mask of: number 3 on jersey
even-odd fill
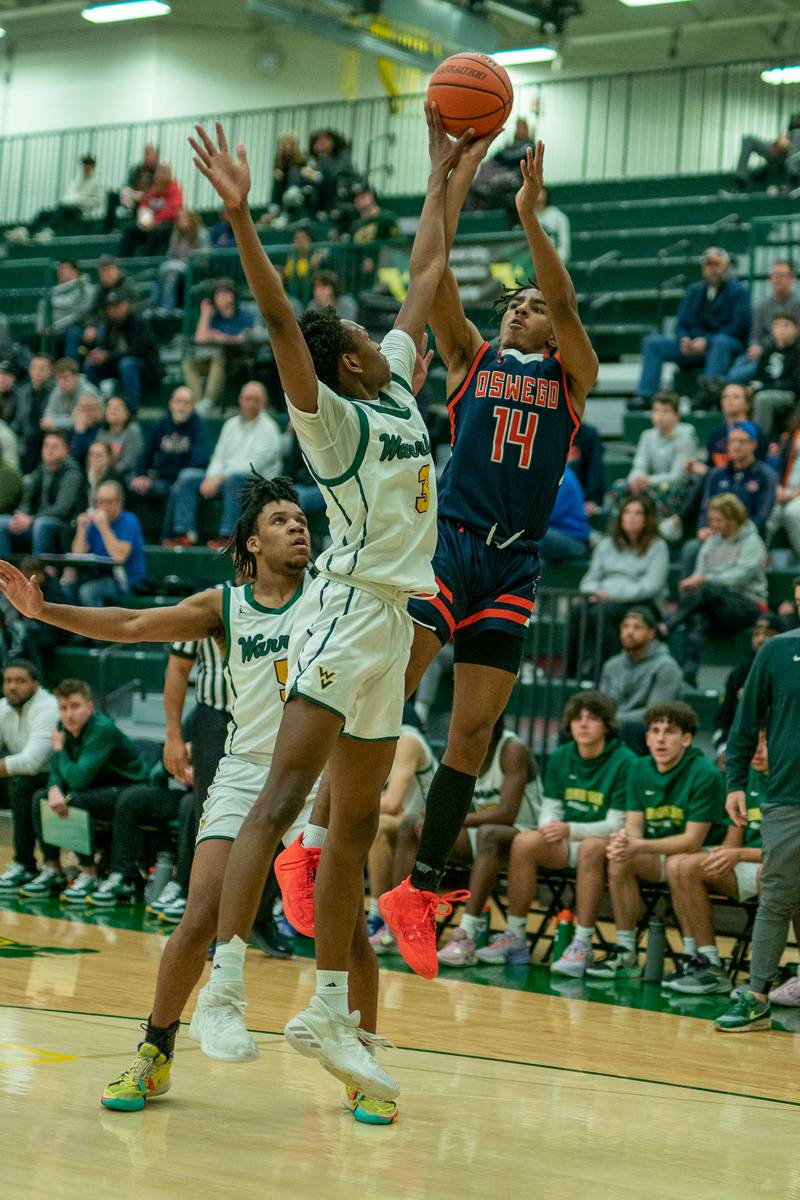
[[[536,436],[538,420],[538,413],[530,411],[526,412],[520,409],[510,409],[505,406],[495,406],[493,412],[495,423],[495,429],[491,461],[498,463],[502,462],[506,445],[520,446],[518,467],[526,470],[531,466],[533,444]]]
[[[430,490],[429,483],[430,465],[426,464],[420,468],[418,475],[418,481],[421,487],[421,492],[416,498],[415,503],[416,511],[421,514],[428,511],[430,502]]]

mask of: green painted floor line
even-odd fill
[[[470,1061],[496,1063],[500,1065],[513,1065],[557,1073],[630,1082],[739,1099],[743,1099],[800,1109],[800,1102],[684,1083],[680,1083],[626,1074],[562,1066],[519,1059],[472,1054],[458,1051],[440,1050],[398,1044],[397,1049],[415,1053],[463,1059]],[[54,1008],[36,1008],[15,1004],[0,1004],[0,1009],[61,1015],[86,1016],[113,1020],[138,1021],[142,1019],[140,1015],[134,1016]],[[284,1037],[281,1031],[267,1030],[251,1028],[251,1033],[279,1038]]]

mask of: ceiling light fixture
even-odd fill
[[[763,82],[774,85],[800,83],[800,64],[774,67],[762,71],[760,77]]]
[[[552,46],[544,44],[538,46],[522,49],[496,51],[491,55],[497,62],[504,66],[512,66],[553,61],[558,55],[558,51]]]
[[[167,15],[171,12],[170,6],[162,0],[122,0],[122,2],[93,5],[82,10],[81,16],[89,22],[98,24],[111,23],[148,18]]]

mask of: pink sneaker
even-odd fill
[[[437,954],[439,963],[450,967],[463,967],[477,964],[476,949],[476,943],[474,939],[469,937],[463,929],[457,928],[448,942]]]
[[[551,973],[576,978],[580,978],[585,974],[587,967],[593,960],[591,944],[574,937],[564,951],[560,959],[552,963],[550,968]]]
[[[795,976],[787,981],[779,987],[769,992],[769,1001],[776,1004],[785,1006],[800,1007],[800,976]]]

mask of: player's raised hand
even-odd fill
[[[411,390],[414,396],[418,395],[427,377],[429,367],[434,355],[433,349],[428,349],[428,336],[426,331],[417,347],[416,359],[413,373]]]
[[[216,146],[200,124],[194,125],[198,138],[190,137],[188,141],[195,154],[193,161],[198,170],[208,179],[228,209],[241,208],[245,202],[251,186],[250,170],[243,144],[237,145],[235,160],[230,154],[222,123],[215,122],[217,142]]]
[[[465,148],[462,155],[462,160],[470,163],[475,170],[486,156],[492,144],[505,129],[502,125],[492,132],[481,137],[474,137]]]
[[[474,138],[474,130],[470,128],[464,131],[456,141],[448,135],[443,126],[437,103],[425,103],[425,112],[429,137],[429,151],[433,170],[442,169],[447,175],[455,167],[467,145]]]
[[[522,178],[522,184],[515,198],[516,207],[520,216],[529,215],[534,211],[536,201],[544,187],[543,173],[544,143],[539,139],[536,144],[535,155],[531,147],[527,147],[526,156],[520,162],[520,167]]]
[[[24,616],[30,618],[38,618],[43,611],[44,601],[38,582],[33,575],[29,580],[14,566],[4,560],[0,560],[0,590],[11,604]]]

